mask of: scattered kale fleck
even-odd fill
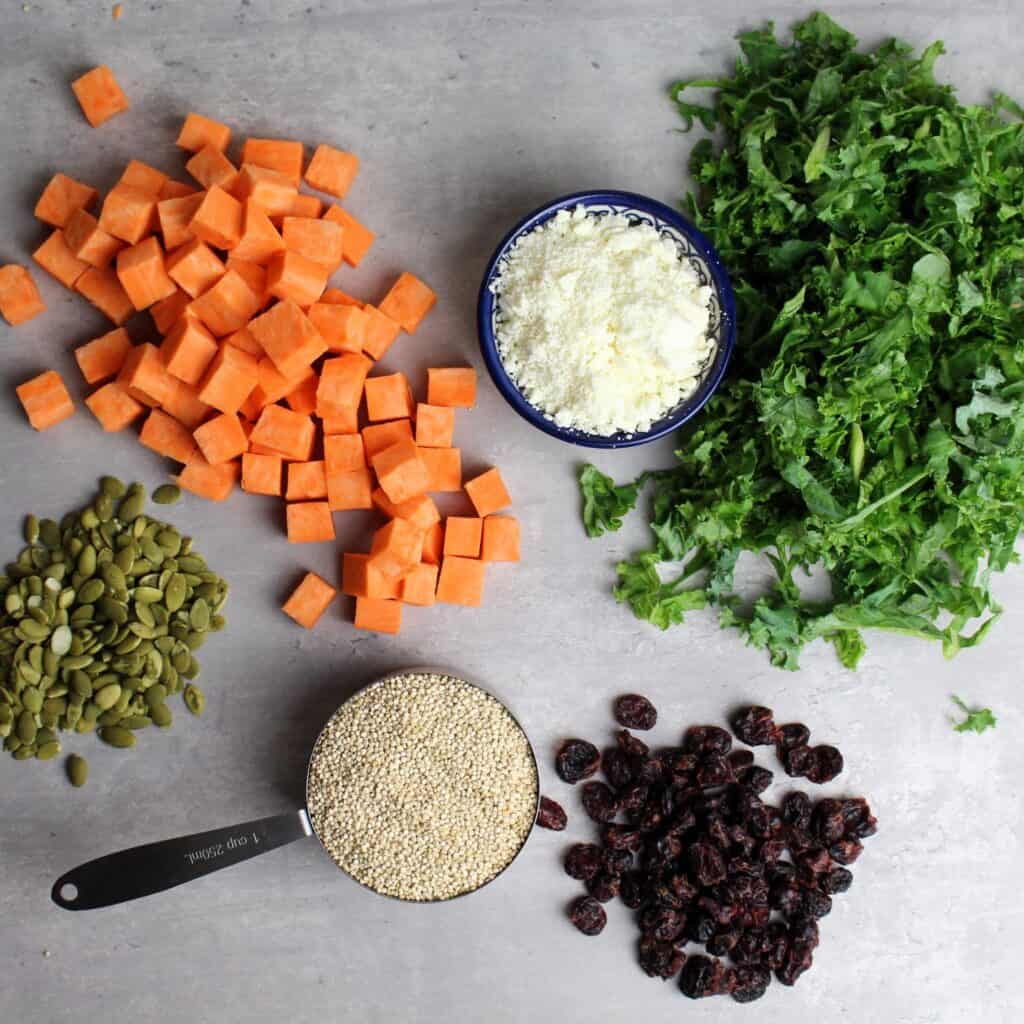
[[[976,709],[972,710],[960,698],[954,694],[951,698],[966,715],[965,719],[958,723],[954,723],[954,729],[958,732],[972,732],[980,734],[990,728],[996,728],[997,720],[990,708]]]

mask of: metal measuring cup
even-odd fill
[[[313,836],[324,846],[306,809],[301,809],[208,831],[145,844],[103,856],[75,867],[59,877],[50,891],[53,902],[65,910],[78,911],[107,907],[164,891],[258,856],[298,840]],[[413,668],[390,673],[356,692],[408,675],[425,674],[443,675],[477,688],[493,699],[507,712],[525,740],[532,764],[537,803],[539,804],[539,777],[535,752],[525,731],[503,702],[488,691],[444,670],[431,668]],[[412,900],[388,896],[405,902],[443,902],[477,891],[495,880],[511,866],[525,845],[533,828],[531,824],[514,854],[498,872],[475,888],[454,896],[430,900]],[[352,694],[332,715],[314,742],[307,766],[306,789],[308,803],[310,771],[320,739],[330,722],[356,694]],[[374,889],[354,877],[365,888]]]

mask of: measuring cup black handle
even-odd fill
[[[63,909],[75,911],[110,906],[166,890],[260,855],[276,848],[313,834],[305,810],[250,821],[233,826],[142,845],[98,858],[68,871],[55,882],[51,892],[52,900]]]

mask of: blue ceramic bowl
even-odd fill
[[[644,444],[672,432],[699,412],[719,385],[724,375],[735,343],[736,329],[735,298],[728,276],[717,253],[707,238],[679,213],[666,205],[643,195],[621,191],[600,190],[575,193],[554,200],[525,217],[505,236],[487,265],[478,299],[478,331],[483,358],[497,388],[517,413],[540,430],[563,441],[585,447],[612,449]],[[504,368],[496,344],[497,301],[491,289],[502,262],[518,239],[553,217],[559,211],[581,205],[597,214],[622,213],[636,223],[650,224],[676,244],[681,258],[689,261],[703,284],[711,284],[711,334],[716,342],[715,351],[702,371],[700,383],[692,394],[644,432],[597,435],[558,426],[545,414],[526,400]]]

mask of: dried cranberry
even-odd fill
[[[653,907],[641,912],[639,919],[639,924],[642,934],[651,937],[660,941],[673,942],[683,933],[687,923],[686,916],[676,910],[660,907]]]
[[[776,745],[783,750],[793,747],[807,745],[810,738],[810,731],[803,723],[788,723],[778,727],[776,738]]]
[[[619,803],[612,789],[602,782],[598,781],[593,781],[585,784],[582,790],[582,801],[583,807],[588,816],[597,823],[605,823],[611,821],[619,811]]]
[[[629,909],[638,910],[647,902],[647,882],[644,873],[633,871],[623,876],[620,887],[620,899]]]
[[[807,884],[815,884],[818,876],[828,871],[831,865],[828,851],[821,846],[814,846],[796,856],[795,863],[798,877]]]
[[[621,729],[616,734],[616,740],[618,748],[632,757],[643,757],[649,754],[649,749],[648,745],[638,738],[634,736],[626,729]]]
[[[769,967],[774,970],[779,968],[785,963],[789,948],[789,932],[787,926],[781,921],[773,921],[768,925],[766,933],[766,946],[765,961]]]
[[[785,843],[781,840],[772,839],[762,842],[757,850],[758,859],[765,864],[775,864],[785,851]]]
[[[751,965],[760,963],[767,952],[767,934],[759,929],[749,929],[741,934],[731,953],[732,960],[737,964],[744,965]]]
[[[698,755],[676,748],[660,752],[659,756],[673,775],[687,776],[695,771],[699,761]]]
[[[711,936],[715,933],[717,926],[715,919],[710,915],[702,913],[688,914],[686,920],[686,935],[689,940],[700,943],[706,943]]]
[[[633,854],[627,850],[619,850],[605,849],[602,851],[603,867],[604,871],[611,875],[621,876],[633,867]]]
[[[817,845],[816,841],[808,832],[798,828],[790,828],[788,832],[788,844],[790,852],[794,855],[797,855],[811,849]]]
[[[634,767],[634,759],[617,747],[605,751],[603,758],[603,770],[606,777],[613,788],[617,790],[622,789],[632,784],[635,776]]]
[[[714,885],[726,877],[725,862],[721,852],[711,843],[705,840],[698,840],[689,848],[689,863],[692,874],[701,885],[708,886]]]
[[[604,873],[599,873],[585,883],[589,894],[602,903],[609,902],[619,894],[622,880],[617,876]]]
[[[593,775],[598,769],[600,762],[600,753],[594,745],[586,741],[578,739],[571,739],[564,742],[556,757],[556,772],[563,781],[574,784]]]
[[[789,825],[806,830],[810,827],[812,815],[812,802],[806,793],[795,791],[786,795],[782,804],[782,814],[784,822]]]
[[[823,799],[818,802],[814,809],[811,825],[811,831],[817,838],[827,845],[837,841],[844,836],[846,829],[846,822],[843,812],[845,802],[837,799]]]
[[[605,910],[597,900],[588,896],[579,898],[570,906],[569,917],[571,922],[579,931],[585,935],[591,936],[599,934],[605,927],[607,920]]]
[[[556,802],[547,797],[541,796],[537,819],[537,823],[540,827],[557,831],[565,830],[567,822],[567,815],[563,808]]]
[[[855,862],[863,851],[863,845],[856,839],[843,839],[829,847],[828,852],[832,859],[841,865],[849,865]]]
[[[698,765],[696,772],[696,783],[703,788],[710,788],[725,785],[733,779],[733,772],[728,762],[724,756],[716,754],[711,754],[702,758]]]
[[[771,972],[767,967],[752,965],[731,968],[726,974],[725,986],[732,998],[739,1003],[747,1003],[755,1001],[764,995],[771,981]]]
[[[790,748],[786,748],[781,752],[780,756],[785,772],[792,777],[805,777],[814,760],[811,748],[805,745],[799,745]]]
[[[729,828],[722,816],[716,814],[709,817],[705,827],[706,834],[720,849],[725,850],[731,845],[731,837]]]
[[[583,881],[593,878],[602,868],[604,864],[604,853],[599,845],[589,844],[576,844],[568,850],[564,863],[566,873],[572,878]]]
[[[818,946],[820,939],[820,933],[817,921],[809,917],[799,916],[791,920],[789,931],[789,939],[791,947],[800,947],[812,950]]]
[[[652,832],[660,828],[664,820],[664,816],[659,806],[655,803],[649,803],[638,810],[640,812],[633,818],[633,822],[641,832],[648,833]]]
[[[842,756],[838,749],[829,745],[818,745],[812,749],[812,756],[810,764],[805,773],[809,781],[818,784],[823,784],[833,780],[843,771],[844,764]]]
[[[729,954],[736,944],[740,936],[740,932],[734,929],[728,929],[714,933],[705,943],[706,951],[713,956],[725,956]]]
[[[697,886],[685,874],[677,873],[669,876],[666,881],[669,887],[684,904],[691,904],[697,899],[699,891]]]
[[[753,765],[755,758],[751,751],[742,749],[738,749],[731,752],[728,756],[728,761],[738,775],[744,769]]]
[[[695,955],[688,958],[682,969],[680,977],[680,988],[684,995],[694,999],[717,995],[722,987],[724,975],[724,967],[721,961],[701,955]]]
[[[603,844],[613,850],[630,850],[635,851],[640,849],[642,845],[642,840],[639,832],[621,825],[609,824],[603,827],[601,832]]]
[[[842,811],[846,835],[853,838],[862,839],[870,837],[877,832],[877,821],[872,815],[866,800],[862,798],[852,798],[843,801]]]
[[[650,794],[649,787],[642,784],[638,784],[619,791],[619,803],[623,810],[635,810],[643,808],[645,806]]]
[[[648,976],[654,978],[669,979],[675,976],[681,969],[686,959],[685,954],[670,943],[657,940],[651,937],[642,937],[639,944],[639,963],[641,967]]]
[[[769,745],[775,742],[777,732],[772,711],[768,708],[761,706],[749,706],[738,711],[731,720],[732,729],[738,739],[749,746]]]
[[[800,976],[813,965],[813,956],[809,950],[797,949],[790,949],[784,964],[776,969],[776,977],[780,983],[789,986],[794,985]]]
[[[741,783],[747,788],[758,794],[762,793],[770,787],[774,779],[773,773],[768,769],[758,766],[753,766],[745,771],[740,778]]]
[[[802,889],[794,884],[785,882],[778,882],[772,885],[770,892],[770,906],[782,912],[786,917],[791,917],[799,913],[802,903]]]
[[[653,755],[639,760],[635,769],[636,778],[639,782],[651,784],[661,781],[665,775],[665,763],[658,757]]]
[[[842,894],[850,889],[853,879],[852,873],[847,869],[842,867],[836,867],[829,872],[818,881],[822,891],[830,895]]]
[[[727,731],[717,726],[695,726],[686,731],[683,742],[684,750],[689,753],[698,754],[716,754],[725,755],[730,752],[732,745],[732,739]]]
[[[657,712],[653,704],[645,697],[635,694],[628,694],[618,698],[615,702],[614,709],[614,716],[617,721],[626,728],[642,730],[651,730],[657,722]]]
[[[678,836],[671,834],[666,834],[658,838],[655,843],[655,848],[658,854],[666,861],[675,861],[681,856],[683,848],[683,842]]]
[[[829,896],[817,890],[808,888],[803,891],[801,901],[801,912],[817,920],[826,916],[831,912],[832,902]]]
[[[770,885],[787,882],[791,882],[795,880],[795,869],[791,862],[780,862],[771,867],[767,875],[767,880]]]

